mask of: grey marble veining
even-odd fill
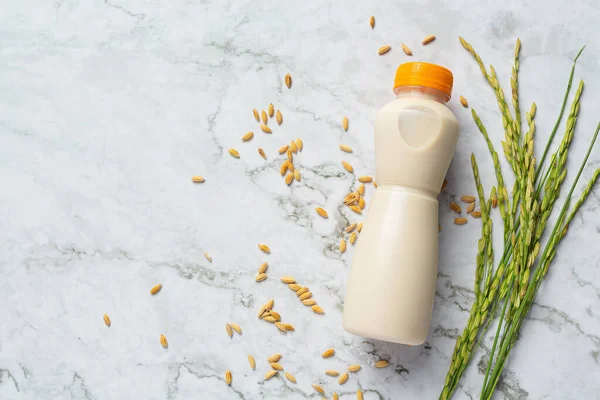
[[[600,83],[597,31],[598,7],[594,2],[549,2],[383,1],[275,2],[271,1],[27,0],[0,3],[0,311],[0,399],[320,399],[309,384],[321,383],[330,399],[334,390],[349,400],[360,387],[368,399],[435,399],[440,392],[456,337],[464,326],[474,296],[472,291],[478,222],[456,227],[447,202],[474,190],[468,158],[475,152],[488,192],[494,179],[490,156],[468,113],[457,103],[458,94],[464,95],[486,123],[499,150],[502,133],[495,100],[473,59],[459,46],[458,34],[471,41],[486,62],[494,64],[507,91],[514,38],[522,38],[521,93],[523,109],[538,102],[537,133],[541,144],[554,124],[574,54],[587,43],[575,76],[587,82],[569,165],[573,172],[584,153],[598,118]],[[337,249],[341,227],[361,219],[339,204],[356,179],[341,167],[342,157],[353,164],[357,175],[374,173],[372,124],[377,110],[392,98],[391,87],[396,65],[411,60],[433,61],[451,68],[455,75],[455,96],[449,105],[461,122],[461,137],[440,202],[440,274],[431,331],[424,346],[408,347],[351,336],[340,328],[344,287],[354,248],[341,255]],[[569,232],[511,356],[496,397],[508,399],[599,399],[600,337],[599,195],[594,192]],[[295,160],[303,179],[287,187],[279,174],[278,148],[298,136],[305,144]],[[483,357],[492,345],[490,332],[457,391],[456,399],[477,399],[482,379]],[[277,278],[288,274],[309,287],[327,314],[319,317],[303,306]],[[268,298],[276,299],[275,309],[297,329],[285,336],[255,315]],[[251,108],[265,109],[271,101],[285,119],[269,136],[262,133],[252,115]],[[279,376],[265,383],[266,357],[277,352],[284,354],[281,364],[298,379],[295,385]],[[355,362],[364,367],[343,386],[323,374],[326,369],[343,369]],[[258,285],[253,279],[262,261],[269,261],[269,278]],[[245,332],[230,339],[224,329],[225,322],[237,322]],[[583,175],[587,179],[600,164],[598,148]],[[338,351],[333,359],[321,360],[320,353],[331,346]],[[330,218],[323,221],[313,211],[319,205],[329,210]],[[206,177],[206,183],[194,186],[189,178],[197,173]],[[258,251],[257,243],[268,243],[273,252],[267,256]],[[424,48],[418,42],[430,33],[438,39]],[[414,49],[412,59],[400,52],[402,41]],[[257,359],[257,371],[250,371],[246,357],[250,353]],[[388,43],[393,51],[380,58],[375,50]],[[155,297],[148,290],[159,281],[165,288]],[[380,358],[391,361],[387,369],[372,368]],[[170,340],[167,351],[158,344],[161,332]],[[252,129],[254,140],[241,144],[240,137]],[[294,79],[289,91],[282,80],[288,71]],[[344,114],[351,120],[348,133],[340,128]],[[238,161],[226,153],[232,146],[242,153]],[[341,154],[339,143],[353,147],[354,154]],[[234,373],[231,388],[224,384],[224,372]],[[102,322],[104,312],[113,320],[109,329]],[[259,146],[268,153],[266,162],[256,153]],[[369,15],[377,17],[374,31],[368,26]],[[212,264],[203,258],[205,250],[213,256]],[[367,205],[374,189],[367,186]]]

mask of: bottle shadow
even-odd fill
[[[419,373],[423,371],[430,371],[434,366],[436,362],[435,357],[428,357],[433,349],[429,342],[425,341],[423,344],[414,346],[388,342],[372,339],[366,339],[362,346],[370,344],[373,348],[371,354],[379,360],[383,360],[387,361],[391,364],[388,368],[393,367],[396,374],[407,380],[412,371],[414,373]]]

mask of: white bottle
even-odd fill
[[[376,179],[378,186],[373,197],[358,241],[348,282],[344,306],[343,327],[349,332],[366,337],[387,341],[413,345],[425,342],[429,329],[436,287],[438,264],[438,195],[458,140],[458,120],[444,104],[450,99],[453,77],[450,71],[438,65],[423,63],[408,63],[400,66],[396,74],[394,89],[397,98],[383,107],[378,113],[375,124]]]

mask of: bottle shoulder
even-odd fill
[[[405,97],[403,98],[398,98],[391,101],[381,108],[378,113],[378,118],[386,115],[399,113],[408,109],[417,112],[421,111],[424,113],[431,115],[432,111],[439,116],[453,121],[457,121],[456,117],[446,105],[430,99],[414,97]]]

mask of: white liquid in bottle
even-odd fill
[[[437,280],[438,260],[438,205],[437,196],[450,163],[458,138],[458,121],[444,103],[449,99],[452,85],[452,73],[443,67],[422,63],[409,63],[399,67],[396,78],[395,92],[398,98],[383,107],[378,113],[375,124],[376,177],[378,185],[370,205],[354,256],[344,304],[344,328],[354,334],[387,341],[415,345],[425,342],[429,329]]]

